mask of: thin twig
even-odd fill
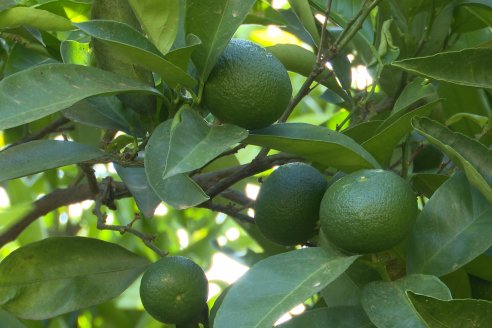
[[[247,215],[238,212],[243,209],[237,209],[232,206],[222,205],[214,203],[210,201],[207,201],[207,202],[200,204],[199,207],[206,208],[214,211],[223,213],[231,217],[235,218],[239,220],[248,223],[253,224],[255,223],[254,218],[251,217]]]
[[[95,172],[91,165],[82,163],[83,164],[79,164],[79,166],[84,174],[86,178],[90,188],[91,192],[96,196],[99,192],[99,188],[97,180],[95,174]]]
[[[324,14],[325,19],[324,20],[322,26],[321,34],[320,39],[320,45],[318,50],[316,62],[319,67],[322,64],[324,51],[323,50],[325,46],[325,43],[327,40],[326,30],[328,21],[329,20],[329,16],[331,9],[332,4],[332,0],[328,0],[326,6],[326,8]]]

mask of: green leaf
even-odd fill
[[[162,123],[155,129],[148,142],[145,153],[145,170],[149,184],[160,199],[172,207],[179,209],[183,209],[197,205],[209,199],[209,198],[195,181],[183,174],[176,175],[166,180],[162,178],[166,165],[166,159],[168,155],[171,135],[171,129],[172,119]]]
[[[37,140],[18,145],[5,150],[0,153],[0,181],[3,181],[35,173],[49,169],[86,161],[95,159],[104,156],[103,152],[92,147],[74,142],[49,140]]]
[[[194,78],[177,66],[166,60],[156,47],[143,35],[133,28],[126,24],[118,22],[105,20],[95,20],[86,22],[73,24],[89,35],[106,43],[116,50],[114,54],[118,56],[118,59],[128,63],[137,65],[143,68],[158,73],[164,81],[165,81],[172,87],[179,85],[191,88],[195,86],[196,82]]]
[[[471,184],[479,190],[488,200],[492,202],[492,151],[477,141],[461,134],[453,132],[439,123],[426,118],[415,118],[412,122],[413,127],[444,153],[458,166],[462,168]]]
[[[374,120],[372,121],[368,121],[360,123],[356,125],[351,126],[346,129],[341,132],[348,136],[358,143],[361,144],[373,137],[376,132],[381,124],[385,121],[381,120]]]
[[[192,34],[188,34],[186,38],[186,46],[179,48],[175,49],[171,51],[165,55],[165,59],[179,67],[184,70],[187,70],[191,60],[191,56],[201,43],[201,40],[196,36]]]
[[[468,120],[476,124],[477,125],[481,128],[483,128],[488,124],[489,118],[485,116],[475,114],[467,113],[457,113],[452,116],[448,119],[446,120],[445,124],[448,126],[452,125],[462,120]]]
[[[469,273],[484,280],[492,281],[492,270],[489,269],[492,267],[492,256],[483,254],[476,258],[472,261],[465,265],[465,270]]]
[[[395,147],[401,140],[405,136],[412,131],[411,121],[413,117],[420,116],[428,116],[435,106],[437,101],[433,102],[429,103],[415,109],[409,108],[400,111],[392,115],[384,121],[378,128],[375,135],[363,143],[362,146],[370,153],[384,166],[388,166]]]
[[[24,324],[19,321],[18,319],[7,312],[1,309],[0,310],[0,321],[4,327],[9,328],[27,328]]]
[[[67,64],[74,64],[86,66],[91,66],[91,51],[89,43],[83,43],[72,40],[66,40],[61,42],[60,51],[63,62]]]
[[[323,308],[307,311],[276,327],[281,328],[304,328],[311,327],[340,328],[369,328],[374,327],[361,307],[354,307],[348,306],[346,307]]]
[[[410,239],[407,256],[407,272],[412,273],[420,273],[431,274],[439,276],[447,274],[459,268],[481,254],[492,245],[491,234],[492,236],[492,205],[482,196],[480,192],[471,186],[463,174],[457,173],[440,187],[428,202],[419,216]]]
[[[362,304],[364,309],[371,320],[377,327],[382,328],[404,327],[427,328],[426,326],[406,295],[406,291],[409,290],[447,300],[451,299],[451,295],[445,284],[440,281],[437,277],[425,275],[409,275],[399,280],[389,282],[379,281],[369,283],[363,290],[362,299]]]
[[[402,110],[407,108],[418,101],[423,99],[426,100],[436,100],[436,92],[435,88],[431,83],[427,83],[421,78],[416,78],[405,87],[401,94],[398,98],[393,108],[392,113],[396,113]]]
[[[425,321],[428,327],[437,328],[457,327],[466,328],[488,328],[492,322],[492,302],[483,300],[465,299],[441,300],[431,297],[410,292],[406,293],[419,314]]]
[[[167,179],[176,175],[192,171],[202,167],[219,155],[247,137],[248,131],[234,125],[226,124],[218,126],[209,126],[197,112],[188,107],[184,107],[175,117],[173,121],[173,126],[170,139],[169,150],[167,154],[165,169],[163,173],[163,179]]]
[[[179,0],[168,0],[163,3],[162,0],[128,0],[131,6],[144,31],[145,31],[151,41],[162,54],[166,54],[171,48],[178,32],[179,25],[180,9]]]
[[[108,301],[118,295],[130,285],[145,269],[149,264],[148,260],[130,252],[118,245],[96,239],[80,237],[51,237],[20,248],[13,252],[0,263],[0,307],[22,319],[41,320]]]
[[[7,9],[0,12],[0,29],[15,28],[24,25],[47,31],[64,31],[73,30],[74,28],[69,20],[45,10],[38,9],[30,7],[16,7]]]
[[[143,83],[95,68],[68,64],[46,64],[22,71],[7,77],[0,82],[0,130],[16,126],[33,121],[66,108],[85,98],[97,95],[109,95],[127,92],[137,91],[161,95],[157,90]]]
[[[447,175],[427,173],[417,173],[412,175],[411,180],[412,185],[415,191],[420,193],[429,198],[433,195],[436,190],[448,179]]]
[[[241,278],[231,287],[217,313],[214,324],[214,328],[229,328],[233,322],[235,327],[272,327],[279,317],[323,288],[347,269],[355,260],[358,256],[344,257],[328,256],[322,249],[313,247],[301,249],[269,257],[257,263]]]
[[[161,201],[148,183],[144,168],[123,167],[115,164],[114,166],[118,174],[132,194],[139,209],[145,218],[149,218],[153,217],[155,210]]]
[[[186,27],[186,31],[195,35],[203,42],[194,53],[192,57],[199,72],[202,83],[204,83],[219,57],[242,22],[255,2],[255,0],[244,0],[240,1],[224,0],[187,0]]]
[[[61,0],[47,1],[38,1],[39,5],[36,6],[36,9],[40,9],[48,11],[52,13],[68,19],[73,22],[78,22],[82,21],[87,20],[90,15],[91,11],[91,3],[79,1]]]
[[[395,62],[392,65],[409,72],[427,77],[433,79],[461,85],[486,88],[492,88],[492,48],[469,48],[458,51],[440,53],[430,56],[407,59]]]
[[[288,0],[289,4],[296,14],[304,27],[309,33],[313,40],[315,44],[320,44],[320,36],[315,21],[314,15],[309,4],[309,0]]]
[[[378,168],[379,164],[371,155],[358,144],[350,138],[341,133],[336,132],[323,127],[311,125],[303,123],[284,123],[273,125],[263,129],[251,131],[249,137],[244,141],[246,143],[274,149],[304,157],[308,159],[326,166],[330,166],[347,172],[351,172],[367,168]]]

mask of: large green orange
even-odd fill
[[[417,207],[416,196],[406,181],[392,172],[383,170],[362,170],[343,177],[330,186],[323,197],[320,210],[320,216],[321,228],[331,242],[335,245],[347,251],[355,253],[369,253],[383,251],[393,247],[404,240],[410,232],[418,211]]]
[[[161,259],[149,267],[142,277],[140,288],[140,297],[146,311],[156,319],[164,323],[178,324],[187,323],[197,318],[206,305],[208,293],[208,283],[205,275],[202,269],[195,263],[187,258],[179,256],[169,256]]]
[[[326,189],[326,181],[323,175],[311,166],[303,163],[291,163],[279,167],[263,182],[255,204],[255,219],[257,227],[264,236],[272,241],[282,245],[294,245],[305,242],[315,234],[319,217],[319,208],[321,200]]]
[[[223,122],[237,125],[247,129],[256,129],[265,127],[278,120],[286,108],[291,98],[292,88],[290,80],[286,70],[280,61],[266,50],[257,44],[246,40],[232,39],[214,67],[205,85],[203,99],[206,106],[213,114]]]

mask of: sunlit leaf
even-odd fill
[[[20,27],[18,26],[27,25],[41,30],[52,31],[66,31],[75,29],[69,20],[64,17],[59,16],[48,11],[29,7],[19,7],[21,6],[7,9],[0,12],[0,29]]]

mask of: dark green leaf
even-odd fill
[[[165,59],[179,67],[184,70],[188,70],[187,69],[190,63],[191,57],[193,53],[201,43],[200,39],[196,36],[190,33],[186,38],[186,45],[180,48],[175,49],[171,51],[165,55]]]
[[[433,194],[448,178],[448,176],[439,174],[425,173],[417,173],[411,176],[411,180],[414,190],[420,193],[429,198],[433,195]]]
[[[195,35],[203,42],[193,54],[193,59],[195,64],[199,71],[202,83],[206,80],[217,60],[244,19],[255,2],[255,0],[244,0],[240,1],[222,0],[187,0],[186,31]]]
[[[26,69],[39,65],[51,63],[57,63],[57,61],[49,57],[48,54],[43,54],[35,50],[25,46],[19,43],[12,45],[8,58],[3,69],[4,78],[5,77]]]
[[[151,218],[154,214],[155,210],[161,201],[156,195],[148,183],[144,168],[131,168],[114,165],[117,172],[132,194],[138,207],[145,218]]]
[[[4,309],[18,317],[25,319],[40,320],[50,318],[58,315],[104,302],[113,298],[126,289],[145,269],[149,264],[148,260],[130,252],[118,245],[91,238],[75,237],[52,237],[24,246],[13,252],[0,263],[0,304]]]
[[[436,100],[436,92],[435,88],[431,83],[427,83],[421,78],[416,78],[405,87],[401,94],[398,98],[393,108],[393,113],[399,112],[399,111],[407,108],[411,105],[422,99],[427,100]]]
[[[343,171],[350,172],[366,168],[377,168],[380,166],[373,157],[358,144],[348,137],[343,134],[318,126],[311,125],[303,123],[286,123],[282,124],[276,124],[266,128],[249,132],[250,136],[244,141],[247,143],[274,149],[304,157],[308,159],[324,165],[334,167]]]
[[[160,124],[154,131],[147,145],[145,155],[145,170],[149,184],[160,199],[172,207],[180,209],[194,206],[210,199],[197,184],[189,177],[183,174],[176,175],[166,180],[162,178],[166,165],[166,160],[169,150],[169,144],[171,136],[171,127],[172,121],[169,120]]]
[[[440,187],[434,194],[418,217],[409,244],[407,256],[407,270],[411,273],[422,273],[440,276],[454,271],[481,254],[492,245],[491,234],[492,236],[492,205],[474,188],[469,184],[464,174],[457,173]]]
[[[435,107],[436,101],[435,101],[414,109],[408,108],[406,110],[402,110],[392,115],[384,121],[379,127],[375,135],[363,143],[362,146],[370,153],[384,166],[389,165],[393,151],[396,146],[412,129],[411,121],[413,117],[420,116],[428,116],[434,107]]]
[[[42,30],[51,31],[62,31],[73,30],[74,28],[71,23],[70,20],[47,11],[30,7],[14,7],[0,12],[0,29],[13,28],[26,25]]]
[[[0,181],[3,181],[35,173],[49,169],[95,159],[104,156],[103,152],[86,145],[67,141],[43,140],[37,140],[18,145],[1,152],[0,153]]]
[[[172,87],[179,85],[191,88],[196,85],[196,81],[187,73],[177,66],[166,60],[155,46],[142,34],[128,25],[123,23],[113,21],[101,20],[95,20],[86,22],[74,24],[87,34],[108,44],[117,51],[113,52],[118,55],[118,59],[128,63],[137,65],[160,74],[161,78],[165,81]]]
[[[412,73],[421,75],[433,79],[461,85],[486,88],[492,88],[492,48],[470,48],[458,51],[439,53],[431,56],[407,59],[393,63],[392,65]]]
[[[423,135],[433,144],[449,157],[453,162],[464,170],[469,182],[481,192],[492,203],[492,151],[477,141],[470,138],[459,133],[455,133],[450,130],[439,123],[426,118],[417,118],[412,121],[412,124],[417,131]]]
[[[16,73],[0,81],[0,129],[4,129],[30,122],[66,108],[83,99],[97,95],[108,95],[126,92],[137,91],[161,95],[158,91],[143,83],[95,68],[68,64],[46,64]]]
[[[166,54],[171,48],[178,32],[179,25],[180,9],[179,0],[168,0],[164,3],[160,0],[128,0],[131,6],[142,27],[152,42],[162,54]]]
[[[375,120],[373,121],[369,121],[360,123],[356,125],[349,127],[341,132],[350,137],[355,141],[360,144],[361,144],[368,140],[375,135],[379,127],[385,121],[379,120]]]
[[[9,328],[28,328],[23,324],[18,320],[18,319],[7,312],[1,309],[0,310],[0,321],[4,327]]]
[[[414,306],[419,314],[425,321],[428,327],[437,328],[459,327],[462,328],[489,328],[492,322],[492,302],[481,300],[468,299],[440,300],[435,298],[408,292],[408,296]]]
[[[269,257],[257,263],[241,278],[230,289],[217,313],[213,328],[229,328],[233,322],[235,327],[271,327],[280,316],[322,289],[347,269],[358,256],[346,257],[328,256],[322,249],[313,247],[293,251]]]
[[[484,280],[492,282],[492,270],[489,269],[492,267],[492,256],[486,254],[482,254],[476,258],[472,261],[465,265],[465,270],[469,273]]]
[[[209,126],[197,112],[188,107],[184,107],[175,117],[172,124],[173,125],[169,142],[169,150],[167,154],[165,169],[163,173],[163,179],[167,179],[176,175],[189,172],[202,167],[219,155],[247,137],[248,131],[234,125],[226,124],[218,126]]]
[[[451,299],[451,295],[447,287],[435,276],[419,275],[409,275],[401,279],[389,282],[379,281],[370,283],[363,289],[362,301],[363,307],[372,322],[379,328],[408,327],[417,328],[427,328],[419,315],[413,307],[410,301],[406,295],[406,291],[409,290],[447,300]]]
[[[315,22],[315,18],[312,11],[310,6],[308,0],[289,0],[291,7],[298,17],[305,29],[308,31],[314,42],[314,44],[320,44],[320,37],[318,29]]]
[[[367,328],[374,327],[361,307],[354,307],[348,306],[344,307],[324,308],[308,311],[276,327],[281,328],[306,328],[308,327],[313,328],[317,327],[332,328]]]

